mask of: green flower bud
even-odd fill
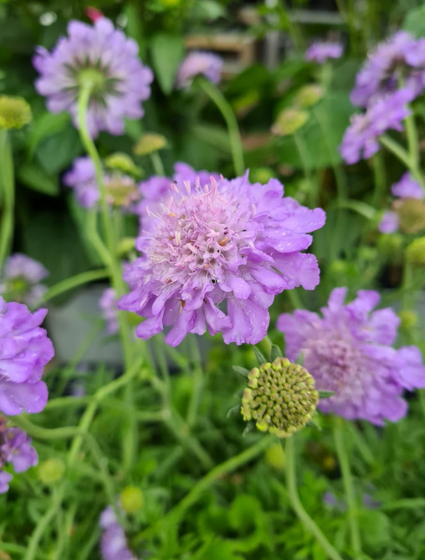
[[[409,244],[406,249],[406,260],[413,265],[420,267],[425,266],[425,237],[421,237],[416,239]]]
[[[23,98],[17,97],[0,96],[0,129],[18,129],[29,123],[32,119],[32,115],[30,106]]]
[[[296,105],[302,108],[306,108],[314,105],[321,100],[324,94],[324,90],[320,85],[314,84],[310,84],[301,88],[296,95],[295,100]]]
[[[255,183],[257,182],[263,184],[265,184],[276,175],[273,170],[267,167],[259,167],[251,169],[250,173],[250,177],[251,181]]]
[[[282,136],[291,135],[301,128],[308,120],[308,113],[304,111],[297,109],[293,108],[289,108],[284,110],[279,114],[275,123],[272,127],[272,133],[278,136]]]
[[[417,314],[415,312],[407,310],[401,310],[398,314],[401,322],[400,327],[404,330],[409,330],[414,327],[418,324],[419,318]]]
[[[63,477],[65,470],[65,466],[64,462],[60,459],[56,458],[50,458],[43,462],[38,466],[38,477],[43,484],[48,485],[55,483]]]
[[[403,243],[403,238],[400,234],[396,233],[390,234],[380,234],[378,241],[378,247],[379,251],[389,255],[393,255],[401,250]]]
[[[267,449],[265,453],[265,460],[267,464],[271,467],[276,470],[282,470],[285,466],[285,455],[281,445],[279,444],[274,444]]]
[[[127,154],[118,152],[113,154],[112,154],[105,159],[105,166],[109,168],[113,169],[138,177],[141,175],[140,169],[136,166],[132,159]]]
[[[399,223],[400,231],[404,233],[411,234],[417,233],[425,229],[425,204],[423,201],[415,199],[401,199],[394,202],[393,206],[399,216]]]
[[[144,497],[142,492],[139,488],[131,486],[127,486],[120,494],[120,502],[123,509],[127,513],[135,513],[143,507],[144,501]]]
[[[279,437],[284,438],[301,429],[308,423],[315,411],[319,396],[315,388],[314,378],[300,365],[291,363],[285,358],[277,358],[272,363],[266,362],[259,367],[251,370],[248,375],[248,385],[243,394],[241,412],[245,421],[255,421],[257,428],[261,431],[273,433]]]
[[[164,136],[152,133],[145,133],[141,138],[134,147],[133,150],[134,154],[139,156],[143,156],[154,152],[163,149],[167,144],[166,138]]]

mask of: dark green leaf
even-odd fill
[[[32,157],[36,148],[43,139],[70,126],[70,118],[68,114],[64,112],[59,114],[47,113],[44,113],[31,124],[28,135],[28,147],[30,156]]]
[[[20,165],[17,171],[17,175],[19,179],[24,185],[33,190],[52,196],[57,196],[59,193],[59,186],[58,177],[47,174],[44,169],[35,163],[27,162]]]
[[[161,33],[154,36],[151,41],[151,49],[152,59],[155,75],[163,92],[169,94],[172,90],[177,70],[184,52],[184,45],[182,37]]]

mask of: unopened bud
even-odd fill
[[[167,142],[164,136],[152,133],[145,133],[141,138],[134,147],[133,151],[135,155],[143,156],[154,152],[162,149],[166,146]]]
[[[322,87],[316,84],[310,84],[301,88],[297,94],[295,98],[295,102],[298,106],[302,108],[306,108],[314,105],[321,100],[324,94],[324,91]]]
[[[279,114],[275,123],[272,127],[272,133],[278,136],[284,136],[293,134],[298,130],[307,122],[308,118],[308,113],[305,112],[298,109],[289,108],[284,110]]]
[[[416,266],[421,267],[425,266],[425,237],[421,237],[416,239],[409,244],[406,249],[406,260],[411,264]]]
[[[140,194],[137,188],[137,186],[134,180],[128,176],[119,174],[116,174],[105,178],[105,189],[107,202],[112,205],[118,207],[125,207],[136,201],[140,198]]]
[[[259,183],[264,184],[268,183],[270,179],[272,179],[275,175],[273,170],[267,167],[260,167],[251,169],[250,174],[250,178],[253,183]]]
[[[401,322],[400,325],[401,329],[405,330],[409,330],[417,325],[419,320],[418,316],[415,312],[407,310],[401,310],[398,314]]]
[[[123,509],[125,513],[134,513],[140,510],[143,506],[144,501],[144,497],[142,492],[139,488],[131,486],[127,486],[120,494],[120,502]]]
[[[136,165],[131,158],[131,157],[124,153],[117,152],[117,153],[112,154],[105,159],[105,166],[111,169],[117,170],[138,177],[141,175],[140,169]]]
[[[29,123],[32,119],[32,115],[30,106],[23,98],[17,97],[0,96],[0,129],[18,129]]]
[[[56,458],[50,458],[41,463],[38,467],[38,477],[43,484],[49,485],[55,483],[63,477],[65,470],[65,466],[64,462],[60,459]]]

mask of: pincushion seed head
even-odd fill
[[[0,96],[0,129],[8,130],[9,129],[18,129],[29,123],[32,119],[31,109],[28,103],[22,98],[16,97]]]
[[[248,385],[243,394],[241,412],[245,421],[255,421],[257,428],[261,431],[267,431],[280,437],[284,438],[301,429],[308,423],[315,411],[319,396],[315,388],[315,383],[313,378],[302,366],[292,363],[287,359],[278,357],[272,363],[267,362],[258,367],[251,370],[248,375]]]

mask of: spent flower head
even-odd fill
[[[61,37],[51,53],[42,47],[38,47],[33,63],[40,75],[35,84],[38,92],[47,98],[47,108],[54,113],[68,110],[77,126],[77,114],[78,98],[83,88],[92,87],[87,114],[88,127],[92,137],[96,137],[101,129],[117,135],[124,133],[124,119],[138,119],[144,115],[141,102],[149,98],[151,92],[150,85],[153,79],[152,71],[142,64],[138,56],[138,44],[132,39],[128,39],[121,30],[115,29],[111,21],[103,17],[96,20],[92,26],[78,21],[71,21],[68,25],[68,36]]]
[[[13,301],[26,304],[29,308],[36,308],[47,289],[41,282],[49,273],[41,263],[21,253],[15,253],[8,258],[2,271],[0,271],[0,294],[8,301]]]
[[[397,421],[407,413],[407,405],[402,392],[425,386],[425,369],[419,349],[413,345],[396,349],[392,346],[396,340],[399,319],[391,308],[373,310],[381,298],[376,291],[359,291],[356,299],[348,304],[344,304],[347,288],[336,288],[331,293],[327,307],[322,309],[322,316],[305,310],[297,310],[290,314],[281,314],[276,325],[285,334],[286,353],[292,361],[302,353],[304,357],[303,364],[315,379],[317,390],[334,391],[334,396],[319,402],[318,408],[327,413],[331,412],[352,420],[363,419],[378,425],[383,425],[384,420]]]
[[[32,118],[31,108],[25,99],[18,97],[0,96],[0,129],[8,130],[11,129],[18,129],[31,122]]]

